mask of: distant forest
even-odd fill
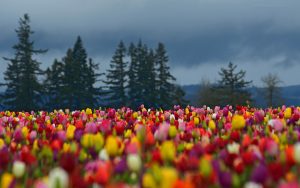
[[[13,46],[14,53],[14,57],[7,57],[3,58],[9,63],[7,69],[4,73],[4,82],[0,85],[6,88],[1,97],[1,107],[4,109],[19,111],[63,109],[67,108],[72,109],[96,108],[100,106],[114,107],[117,108],[125,106],[136,108],[143,104],[149,107],[160,108],[169,108],[174,104],[186,105],[188,103],[184,99],[184,93],[180,86],[175,84],[176,79],[170,72],[169,61],[165,47],[163,43],[158,43],[157,48],[153,49],[147,47],[141,40],[136,44],[132,43],[127,46],[121,41],[117,47],[110,62],[110,68],[103,73],[99,69],[99,64],[95,63],[92,58],[89,58],[80,36],[78,36],[73,47],[67,50],[66,55],[60,59],[55,59],[50,67],[45,70],[41,70],[40,65],[42,63],[35,60],[33,56],[47,53],[47,50],[39,49],[35,48],[34,43],[31,39],[31,35],[35,32],[31,31],[29,15],[25,14],[19,21],[19,26],[16,30],[18,39],[18,43]],[[105,86],[96,87],[97,83],[103,82]]]
[[[164,43],[158,43],[157,47],[153,49],[149,47],[141,41],[127,45],[120,41],[111,59],[109,69],[104,72],[99,69],[99,64],[89,57],[87,52],[83,45],[83,41],[79,35],[72,48],[67,49],[64,57],[54,59],[52,65],[45,70],[40,69],[41,62],[36,61],[34,56],[47,53],[47,49],[36,49],[30,36],[35,32],[31,31],[29,14],[26,14],[19,19],[19,27],[15,30],[18,38],[18,43],[13,46],[14,56],[2,58],[9,64],[4,74],[4,82],[0,85],[6,89],[0,96],[1,109],[19,111],[44,110],[65,109],[78,110],[87,108],[110,107],[119,108],[125,106],[136,109],[143,104],[148,107],[167,109],[177,105],[184,106],[190,104],[185,98],[185,91],[176,83],[176,79],[170,72],[169,61],[166,49]],[[252,103],[251,94],[247,89],[253,81],[244,80],[246,72],[242,70],[236,71],[237,66],[230,62],[226,68],[221,68],[219,74],[221,79],[216,83],[212,84],[204,80],[201,84],[201,90],[198,94],[198,104],[201,105],[248,105]],[[277,75],[270,74],[261,79],[266,86],[263,94],[269,106],[277,105],[278,99],[280,97],[278,87],[280,80]]]

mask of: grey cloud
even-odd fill
[[[0,26],[1,30],[0,41],[0,55],[12,52],[11,47],[16,41],[14,30],[18,25],[18,18],[24,13],[29,13],[31,17],[33,30],[35,30],[34,39],[38,48],[49,48],[49,54],[46,59],[52,59],[51,55],[64,54],[68,48],[73,46],[77,35],[81,35],[85,45],[91,57],[101,57],[106,60],[111,57],[119,41],[122,40],[129,44],[129,42],[135,42],[141,39],[151,47],[155,47],[158,42],[165,42],[170,58],[172,67],[195,67],[201,64],[214,64],[232,61],[236,63],[251,62],[258,64],[264,62],[271,64],[272,59],[276,59],[275,66],[287,68],[299,64],[300,38],[300,27],[298,6],[300,8],[300,1],[260,0],[228,0],[224,1],[210,0],[187,0],[183,1],[159,0],[135,0],[124,2],[124,0],[90,0],[85,2],[78,0],[49,0],[45,1],[35,0],[20,1],[4,0],[0,2]]]

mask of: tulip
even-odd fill
[[[105,148],[103,149],[99,152],[99,156],[98,154],[100,160],[106,161],[109,160],[109,157]]]
[[[12,171],[15,177],[20,178],[24,175],[26,167],[25,163],[21,161],[15,161],[13,164]]]
[[[86,109],[86,114],[89,115],[91,115],[93,113],[91,109],[89,108]]]
[[[212,120],[210,120],[209,123],[209,125],[208,125],[211,130],[215,130],[216,129],[216,125],[214,121]]]
[[[52,169],[49,174],[48,184],[49,188],[55,188],[59,187],[63,188],[64,187],[68,187],[69,183],[69,179],[67,172],[63,169],[59,167],[55,167],[57,168]]]
[[[169,131],[169,135],[172,139],[173,138],[177,135],[177,131],[176,126],[172,125],[173,126],[170,126]]]
[[[0,151],[5,145],[5,143],[3,139],[1,137],[0,139]]]
[[[66,132],[66,137],[69,139],[73,139],[74,137],[74,135],[76,128],[74,125],[69,125]]]
[[[284,114],[284,118],[289,119],[291,117],[292,113],[292,109],[289,107],[285,109]]]
[[[250,182],[252,181],[248,182],[244,185],[244,188],[262,188],[264,187],[260,184],[255,182]]]
[[[163,160],[166,161],[173,161],[176,155],[176,149],[173,142],[171,141],[164,141],[162,145],[160,151],[162,155]]]
[[[208,157],[202,157],[199,164],[199,170],[202,176],[203,175],[205,177],[209,177],[211,174],[213,169],[211,163],[207,158]]]
[[[148,173],[145,173],[143,177],[142,182],[143,187],[148,188],[156,188],[157,186],[155,181],[152,175]]]
[[[104,144],[104,139],[101,133],[97,133],[96,135],[93,135],[92,140],[93,141],[96,152],[99,152],[102,148]]]
[[[245,127],[246,122],[243,116],[239,115],[234,115],[232,119],[232,128],[236,130],[237,129],[241,129]]]
[[[232,144],[228,144],[227,147],[228,152],[232,154],[239,154],[240,150],[240,145],[238,143],[234,142]]]
[[[294,146],[294,158],[297,163],[300,164],[300,142],[297,142]]]
[[[112,157],[116,156],[118,153],[118,145],[116,137],[112,136],[108,136],[110,137],[107,137],[105,147],[107,154]]]
[[[2,176],[1,181],[1,188],[10,188],[13,181],[13,175],[12,175],[8,173],[4,173]]]
[[[136,154],[129,154],[127,157],[127,165],[129,169],[130,170],[136,172],[137,172],[141,169],[142,163],[140,156]]]

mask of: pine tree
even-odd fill
[[[19,27],[16,31],[19,41],[20,42],[12,47],[15,51],[15,58],[3,58],[9,62],[8,67],[4,74],[4,80],[7,82],[3,84],[7,86],[4,94],[5,102],[4,102],[6,107],[11,110],[24,110],[28,111],[33,110],[37,110],[41,104],[42,97],[41,95],[43,90],[42,86],[38,80],[38,75],[41,75],[43,73],[39,66],[41,65],[37,60],[33,59],[33,55],[45,53],[48,50],[36,50],[34,47],[34,42],[30,38],[33,33],[29,24],[30,19],[27,13],[19,21]]]
[[[236,105],[244,105],[251,101],[251,95],[249,91],[247,91],[247,87],[249,87],[252,82],[253,81],[245,81],[245,77],[246,71],[240,70],[239,72],[235,72],[237,65],[235,65],[231,62],[230,62],[227,69],[222,67],[219,73],[220,77],[221,75],[221,80],[219,80],[219,99],[222,105],[227,105],[227,104],[235,106]]]
[[[64,108],[76,109],[75,100],[76,100],[75,97],[74,89],[77,89],[75,84],[74,83],[74,79],[78,79],[78,76],[74,76],[74,69],[73,60],[72,53],[73,55],[72,49],[68,49],[65,57],[62,59],[63,65],[62,70],[63,72],[62,83],[63,81],[62,88],[60,95],[62,100],[61,107]]]
[[[98,81],[100,81],[98,78],[103,75],[105,74],[103,73],[97,73],[97,72],[99,69],[99,64],[92,62],[94,61],[90,58],[89,57],[87,70],[84,75],[85,87],[86,88],[85,93],[85,98],[84,102],[86,107],[95,108],[97,108],[101,101],[100,100],[100,95],[101,97],[103,93],[101,87],[97,86],[95,86]]]
[[[123,42],[121,41],[118,46],[112,59],[110,63],[110,69],[106,71],[109,73],[106,76],[106,81],[103,83],[106,83],[108,88],[108,99],[106,100],[110,101],[111,106],[115,107],[119,107],[124,106],[128,103],[126,92],[127,72],[126,70],[127,66],[127,62],[125,61],[126,53],[126,48]]]
[[[145,48],[145,54],[146,58],[144,62],[145,62],[145,65],[141,67],[143,67],[142,71],[143,79],[142,77],[143,83],[142,81],[143,87],[143,100],[145,105],[149,107],[158,107],[156,103],[157,102],[156,85],[157,81],[156,81],[155,62],[155,55],[152,49],[150,49],[148,53]]]
[[[128,54],[130,58],[130,63],[128,73],[128,79],[129,77],[128,86],[128,96],[129,106],[133,108],[137,108],[140,105],[141,101],[139,100],[140,90],[140,83],[138,79],[139,64],[138,59],[138,51],[136,46],[132,43],[131,42],[129,49]]]
[[[82,42],[81,38],[78,36],[73,48],[68,50],[66,55],[63,59],[63,76],[62,81],[63,81],[61,93],[62,103],[63,108],[79,109],[83,109],[89,107],[96,107],[99,103],[100,88],[97,88],[95,85],[98,80],[96,79],[102,74],[97,74],[98,64],[95,64],[91,59],[87,60],[87,54]]]
[[[86,90],[87,86],[85,80],[85,75],[88,68],[87,63],[87,54],[85,49],[84,49],[82,41],[80,37],[78,36],[73,48],[72,53],[72,61],[73,67],[72,65],[73,75],[73,81],[72,86],[74,95],[74,104],[77,109],[82,109],[86,107],[84,104],[85,98],[87,97],[86,94]]]
[[[158,75],[156,76],[158,77],[157,82],[157,92],[158,100],[157,102],[160,107],[165,108],[169,108],[171,107],[174,100],[174,96],[175,88],[173,82],[176,80],[174,76],[172,76],[170,72],[170,67],[167,65],[168,61],[168,57],[164,46],[162,43],[158,43],[158,47],[156,50],[156,62]]]
[[[21,89],[20,77],[21,75],[19,65],[20,62],[14,59],[3,58],[6,60],[9,60],[10,62],[8,65],[7,69],[4,73],[4,80],[7,82],[0,85],[5,86],[6,86],[6,89],[2,97],[2,101],[4,108],[7,108],[11,110],[21,110],[21,105],[22,101],[21,94],[20,88]]]
[[[47,98],[47,100],[45,103],[48,108],[48,110],[51,110],[61,108],[61,104],[63,103],[62,96],[61,96],[63,84],[63,66],[62,62],[61,62],[56,59],[55,59],[51,67],[46,69],[46,80],[44,81],[44,85],[46,89],[45,93]]]
[[[175,85],[174,99],[173,102],[174,105],[180,105],[182,107],[186,106],[187,104],[188,106],[189,101],[184,98],[185,94],[184,90],[182,89],[180,85]]]

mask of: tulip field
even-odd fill
[[[175,106],[171,110],[149,109],[143,106],[135,110],[125,107],[118,109],[86,109],[79,111],[64,110],[29,112],[18,112],[4,111],[0,112],[0,180],[1,188],[23,187],[50,188],[76,187],[80,188],[89,187],[93,188],[102,187],[130,187],[161,188],[236,187],[255,188],[264,187],[295,188],[300,186],[300,107],[283,107],[261,109],[244,106],[230,107],[185,107]]]

